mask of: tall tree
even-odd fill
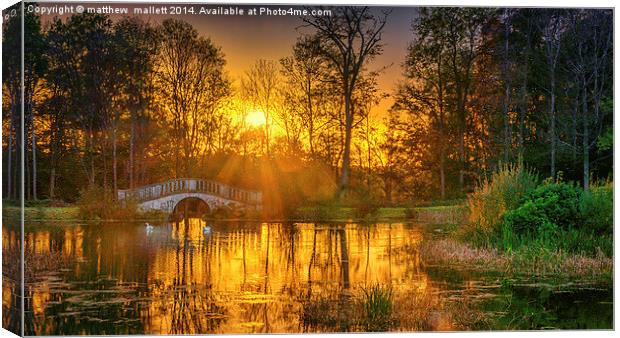
[[[321,54],[319,42],[316,38],[305,36],[298,40],[293,48],[293,56],[280,60],[283,70],[283,74],[286,80],[286,102],[293,106],[297,107],[296,112],[299,116],[306,131],[308,141],[308,145],[311,159],[315,157],[315,141],[316,135],[324,125],[325,112],[324,110],[325,100],[330,99],[329,91],[325,83],[328,77],[329,68],[323,55]]]
[[[280,98],[278,94],[282,93],[279,89],[280,84],[278,64],[272,60],[259,59],[245,74],[242,80],[242,89],[245,96],[253,106],[253,108],[258,110],[264,115],[264,130],[265,148],[267,156],[271,156],[271,133],[274,109],[278,106]]]
[[[316,30],[316,37],[320,42],[321,51],[337,71],[337,78],[341,88],[344,104],[344,144],[341,173],[339,184],[339,196],[343,198],[349,186],[351,157],[351,141],[353,128],[357,111],[353,101],[354,92],[361,74],[366,66],[371,60],[382,52],[382,35],[389,12],[384,12],[376,16],[369,7],[343,7],[332,9],[333,15],[329,16],[319,16],[307,17],[303,19],[306,24]]]
[[[225,59],[220,49],[213,45],[210,39],[199,36],[195,28],[183,21],[168,19],[163,22],[160,31],[162,41],[158,56],[158,64],[156,68],[158,84],[161,96],[161,104],[165,111],[165,119],[171,123],[170,135],[174,143],[175,173],[176,177],[183,175],[190,177],[204,137],[201,127],[206,123],[210,116],[230,93],[230,83],[224,72]]]
[[[404,65],[405,82],[401,84],[396,95],[394,109],[404,111],[415,116],[422,120],[429,119],[430,133],[436,135],[431,139],[440,141],[434,144],[438,146],[440,189],[441,199],[446,197],[446,164],[448,143],[449,115],[447,101],[447,93],[449,77],[448,72],[448,37],[444,27],[443,17],[439,16],[433,17],[429,9],[422,9],[419,17],[413,25],[414,39],[408,48],[408,55]]]
[[[121,99],[115,113],[113,127],[113,166],[114,190],[117,190],[117,144],[118,140],[117,133],[121,109],[128,111],[130,118],[128,173],[129,173],[129,187],[133,189],[134,185],[136,154],[137,124],[142,117],[147,114],[147,108],[151,105],[154,90],[152,73],[154,69],[157,52],[157,35],[155,29],[149,25],[135,18],[124,18],[115,25],[115,41],[117,45],[120,62],[120,66]]]
[[[561,37],[565,27],[566,18],[565,13],[561,10],[546,10],[545,15],[541,16],[539,23],[539,28],[542,32],[544,47],[544,52],[547,69],[548,79],[547,85],[543,86],[547,91],[549,98],[549,107],[548,113],[550,124],[549,130],[550,152],[550,176],[555,179],[556,173],[557,135],[556,127],[557,119],[556,114],[558,65],[561,47]]]

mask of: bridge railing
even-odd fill
[[[203,179],[183,178],[169,180],[165,182],[152,184],[133,189],[117,190],[117,196],[119,201],[133,200],[138,202],[142,202],[179,193],[185,193],[192,192],[205,193],[221,197],[227,199],[251,205],[258,205],[262,204],[262,192],[256,191],[241,189],[217,182]]]

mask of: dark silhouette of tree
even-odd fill
[[[330,62],[336,71],[336,80],[341,88],[344,104],[344,145],[338,195],[343,198],[349,186],[351,159],[351,142],[354,123],[357,112],[353,99],[354,93],[365,66],[376,56],[382,53],[382,33],[386,23],[388,12],[377,15],[373,14],[369,7],[338,7],[333,9],[333,16],[316,16],[303,19],[306,24],[316,30],[316,37],[319,41],[321,51]]]

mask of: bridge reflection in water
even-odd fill
[[[366,226],[359,225],[254,223],[207,223],[199,219],[186,219],[181,221],[157,226],[152,233],[146,234],[142,224],[118,224],[41,227],[27,231],[26,244],[28,249],[41,253],[59,252],[68,265],[65,270],[59,269],[50,273],[37,275],[36,284],[31,279],[29,293],[32,324],[28,329],[30,334],[217,333],[270,332],[298,332],[306,330],[302,327],[303,306],[307,300],[326,299],[339,300],[343,294],[359,291],[360,286],[378,282],[393,286],[396,291],[426,289],[427,277],[421,270],[417,253],[405,250],[421,241],[421,232],[402,224]],[[213,230],[207,236],[203,230],[207,225]]]

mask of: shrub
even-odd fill
[[[546,183],[539,186],[526,195],[521,206],[513,210],[508,211],[505,215],[504,222],[511,230],[520,235],[532,235],[540,232],[541,228],[549,228],[551,224],[556,226],[563,230],[569,230],[579,224],[580,215],[579,212],[579,203],[580,189],[571,184],[565,183]]]
[[[367,218],[372,218],[376,216],[380,208],[380,203],[373,198],[370,193],[366,195],[361,195],[358,199],[355,204],[355,216],[362,219]]]
[[[116,201],[112,191],[99,187],[90,187],[81,191],[77,204],[80,216],[85,219],[123,219],[134,218],[137,214],[137,206],[135,203],[128,201],[122,204]]]
[[[590,230],[599,235],[611,235],[613,232],[613,182],[606,182],[593,185],[590,190],[583,193],[579,202],[579,208],[582,218],[582,225],[585,230]]]
[[[504,215],[507,211],[518,207],[523,197],[537,186],[538,176],[531,171],[524,168],[522,162],[514,164],[501,164],[497,170],[488,178],[482,180],[474,192],[468,196],[467,202],[469,210],[469,228],[466,228],[466,232],[486,236],[492,233],[499,233],[502,219]]]

